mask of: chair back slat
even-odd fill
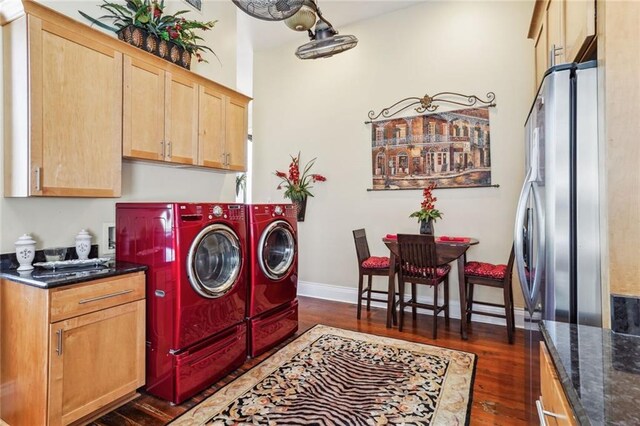
[[[410,279],[433,280],[437,279],[437,257],[435,240],[433,235],[398,234],[398,245],[399,261],[401,265],[400,272],[405,278]]]
[[[355,243],[356,249],[359,265],[361,265],[363,261],[370,257],[370,253],[366,235],[365,229],[357,229],[353,231],[353,235]]]

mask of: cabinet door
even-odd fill
[[[226,108],[226,142],[227,168],[231,170],[240,171],[246,171],[246,147],[248,135],[248,112],[247,103],[230,98],[227,103]]]
[[[115,197],[120,196],[121,186],[122,98],[122,54],[110,47],[88,39],[57,25],[30,16],[28,21],[29,29],[30,90],[31,100],[31,169],[34,177],[31,181],[30,195],[61,196]]]
[[[547,68],[548,59],[547,48],[547,41],[546,22],[543,20],[536,37],[535,42],[535,86],[534,91],[537,90],[541,82],[545,72]]]
[[[547,9],[547,53],[549,56],[548,63],[548,67],[564,63],[566,62],[565,57],[564,26],[563,14],[564,0],[550,0]]]
[[[198,164],[206,167],[225,168],[225,109],[226,97],[212,89],[204,86],[200,86],[199,93],[199,153]]]
[[[595,35],[596,28],[595,15],[595,0],[569,0],[565,2],[565,17],[564,21],[565,33],[566,55],[568,61],[579,61],[583,58],[579,57],[587,48]]]
[[[164,107],[165,73],[161,69],[135,58],[124,56],[124,63],[123,128],[123,157],[153,160],[164,160]]]
[[[132,392],[144,384],[145,370],[145,300],[140,300],[51,324],[50,329],[49,412],[49,425],[68,424],[79,419]]]
[[[165,80],[165,160],[175,163],[186,164],[196,164],[197,159],[198,87],[195,82],[184,77],[167,72]]]

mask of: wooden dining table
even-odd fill
[[[460,330],[462,339],[467,341],[468,337],[467,332],[466,292],[464,272],[464,268],[466,261],[466,253],[470,246],[479,244],[479,240],[474,238],[465,238],[465,241],[442,240],[436,237],[436,251],[438,258],[438,265],[445,265],[453,261],[457,260],[458,277],[460,297],[460,316],[461,326]],[[390,261],[388,290],[387,313],[387,328],[391,328],[395,318],[395,290],[396,258],[399,257],[397,239],[393,238],[384,237],[383,241],[390,251]]]

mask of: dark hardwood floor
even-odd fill
[[[526,425],[524,407],[524,355],[522,330],[516,330],[516,344],[508,345],[505,327],[476,323],[471,323],[468,341],[460,340],[459,321],[452,319],[449,328],[445,327],[444,319],[439,319],[437,340],[431,340],[431,316],[418,315],[417,322],[413,322],[410,315],[405,316],[404,332],[399,332],[397,328],[386,329],[386,310],[373,308],[370,312],[363,310],[363,317],[360,321],[356,320],[356,305],[309,298],[300,297],[299,334],[319,323],[335,327],[446,347],[475,353],[479,355],[474,386],[471,425]],[[138,398],[107,414],[92,424],[97,425],[163,425],[170,421],[194,406],[274,352],[277,348],[255,359],[248,360],[241,368],[193,398],[177,406],[144,393]]]

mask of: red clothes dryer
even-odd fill
[[[116,259],[147,265],[146,315],[146,390],[150,393],[178,404],[207,387],[242,364],[246,358],[247,344],[245,317],[247,299],[246,270],[246,225],[244,204],[145,203],[116,203]]]
[[[247,206],[249,249],[249,295],[247,309],[249,341],[248,346],[250,356],[254,357],[276,345],[294,333],[298,327],[298,304],[296,299],[298,275],[297,266],[297,216],[295,206],[290,204],[257,204]]]

